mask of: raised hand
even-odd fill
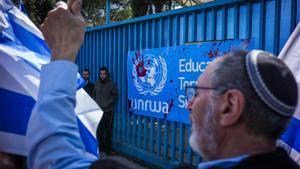
[[[48,45],[51,50],[52,54],[51,60],[68,60],[74,62],[76,58],[76,55],[81,45],[84,38],[85,27],[85,23],[83,18],[81,14],[81,8],[82,0],[70,0],[66,3],[61,1],[57,3],[55,8],[49,12],[47,17],[44,22],[41,26],[41,30]]]

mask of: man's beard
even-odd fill
[[[196,112],[199,113],[205,113],[205,116],[203,122],[206,124],[202,125],[202,128],[194,128],[191,135],[189,140],[191,148],[198,153],[205,159],[203,160],[210,160],[217,150],[216,133],[216,121],[213,114],[214,112],[214,104],[212,100],[213,99],[209,99],[205,112]],[[198,122],[194,122],[192,123],[196,123]]]

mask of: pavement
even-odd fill
[[[145,166],[140,165],[142,164],[137,163],[134,161],[126,157],[122,156],[118,154],[113,153],[113,155],[105,156],[104,155],[103,159],[109,158],[107,159],[113,159],[123,164],[124,164],[130,168],[135,169],[151,169]]]

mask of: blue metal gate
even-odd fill
[[[196,164],[200,162],[201,158],[192,151],[188,144],[188,139],[190,132],[190,125],[174,122],[133,114],[128,111],[127,88],[127,55],[128,51],[149,48],[154,48],[174,46],[197,41],[236,39],[252,38],[255,42],[255,48],[263,49],[278,54],[296,25],[300,19],[300,0],[263,0],[259,1],[233,0],[217,0],[214,2],[180,9],[137,18],[93,28],[87,28],[86,32],[85,41],[80,51],[77,62],[79,66],[80,70],[87,68],[91,70],[91,81],[95,82],[98,76],[100,66],[108,66],[113,81],[117,84],[120,95],[115,110],[113,134],[113,149],[118,152],[123,153],[153,166],[163,168],[168,168],[181,162]]]

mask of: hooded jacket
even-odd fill
[[[104,112],[113,111],[114,104],[118,97],[118,90],[116,86],[114,84],[112,80],[111,81],[108,75],[107,78],[103,81],[100,79],[97,80],[94,86],[94,98],[96,102],[101,108],[103,111]]]

